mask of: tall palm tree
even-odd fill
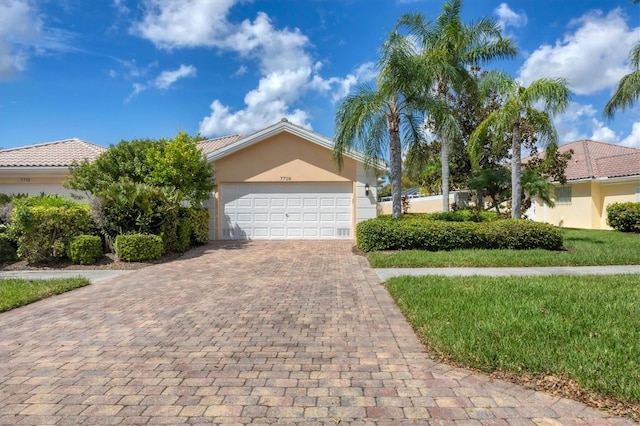
[[[629,56],[629,60],[634,69],[631,73],[625,76],[620,80],[614,93],[611,98],[607,103],[602,114],[607,118],[612,119],[616,111],[620,110],[624,111],[627,107],[631,107],[640,97],[640,41],[632,49]]]
[[[481,84],[481,92],[485,93],[491,88],[503,94],[503,102],[500,108],[492,112],[488,116],[476,129],[469,138],[469,149],[473,163],[477,166],[478,148],[491,130],[494,136],[492,143],[499,144],[507,143],[511,139],[511,152],[512,218],[521,218],[522,175],[521,156],[522,135],[521,127],[525,119],[536,134],[540,143],[545,146],[552,147],[557,145],[557,133],[552,121],[552,115],[563,112],[569,104],[570,94],[566,81],[562,79],[541,78],[533,82],[527,87],[522,86],[518,81],[503,73],[490,73]],[[538,104],[542,105],[542,109],[535,108]]]
[[[401,189],[403,137],[408,145],[422,139],[423,133],[421,127],[424,122],[424,110],[429,102],[427,98],[415,96],[415,82],[420,80],[419,76],[420,68],[415,65],[416,52],[412,43],[397,31],[393,31],[381,48],[381,57],[378,63],[378,74],[375,88],[368,85],[360,85],[355,93],[344,98],[337,108],[336,119],[336,132],[334,140],[334,159],[341,168],[343,153],[355,147],[363,151],[369,159],[382,158],[385,150],[389,150],[392,199],[392,214],[394,218],[400,218],[402,214],[401,203]]]
[[[432,77],[423,81],[429,91],[435,89],[436,94],[442,101],[446,100],[447,93],[451,90],[460,92],[473,90],[474,80],[469,70],[471,65],[480,65],[495,59],[513,58],[516,54],[516,48],[510,39],[503,38],[500,26],[493,19],[481,18],[477,23],[465,24],[461,19],[462,0],[448,0],[443,6],[441,13],[432,26],[419,14],[408,14],[401,17],[399,25],[407,28],[420,44],[422,65]],[[449,173],[450,151],[453,137],[459,136],[459,132],[444,134],[437,133],[441,141],[441,164],[443,200],[443,211],[449,211]],[[444,116],[432,117],[433,121],[442,120]],[[440,128],[451,129],[448,125],[441,123]]]

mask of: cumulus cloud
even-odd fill
[[[196,75],[196,68],[191,65],[186,65],[182,64],[177,70],[167,70],[163,71],[154,79],[146,83],[134,83],[132,93],[127,97],[126,101],[128,102],[143,91],[151,88],[164,89],[168,89],[177,81],[182,78],[188,77],[192,77]]]
[[[502,28],[503,32],[507,27],[512,27],[517,28],[522,27],[526,25],[528,21],[527,15],[523,12],[517,13],[511,9],[507,3],[502,3],[494,10],[494,14],[498,17],[498,25]]]
[[[628,136],[621,140],[621,145],[636,148],[640,148],[640,122],[633,122],[631,132]]]
[[[570,31],[552,45],[542,45],[529,56],[519,71],[519,79],[526,85],[543,76],[566,78],[573,93],[580,95],[591,94],[614,87],[620,79],[631,71],[626,61],[630,50],[640,37],[640,27],[630,28],[621,9],[617,8],[605,15],[601,10],[592,11],[569,23]]]
[[[295,106],[308,91],[315,91],[326,95],[335,100],[345,95],[351,87],[371,75],[370,65],[366,65],[344,78],[332,77],[326,79],[320,76],[321,63],[315,62],[309,52],[310,41],[299,29],[276,28],[267,14],[259,12],[253,20],[247,19],[240,22],[232,22],[228,19],[229,11],[238,0],[224,0],[213,2],[203,2],[199,0],[145,0],[145,16],[132,27],[132,32],[153,42],[156,47],[168,50],[189,47],[208,47],[237,54],[240,59],[257,63],[261,76],[257,85],[244,96],[244,108],[235,110],[216,98],[210,105],[210,114],[201,120],[199,132],[206,136],[234,133],[250,133],[273,123],[284,117],[297,124],[310,128],[308,113]],[[248,71],[244,63],[234,75],[243,75]]]

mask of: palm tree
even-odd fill
[[[490,130],[494,136],[492,143],[497,144],[507,143],[511,138],[511,150],[512,218],[521,218],[521,211],[522,181],[521,156],[522,135],[521,128],[522,124],[526,120],[538,137],[538,141],[545,146],[554,147],[557,143],[557,133],[553,124],[551,115],[563,112],[569,104],[570,94],[566,81],[562,79],[541,78],[531,83],[529,87],[525,87],[508,75],[501,73],[490,73],[481,84],[481,92],[485,93],[490,87],[503,94],[503,102],[500,108],[490,113],[470,136],[469,143],[469,148],[473,163],[477,166],[478,148]],[[542,110],[536,108],[537,104],[542,104]]]
[[[510,58],[516,56],[516,48],[510,39],[503,39],[501,29],[495,21],[482,17],[478,22],[469,25],[462,22],[460,15],[463,0],[448,0],[443,6],[441,13],[432,27],[421,14],[408,14],[401,17],[398,26],[405,26],[417,39],[421,45],[421,63],[432,77],[423,81],[427,90],[435,89],[436,95],[444,102],[450,89],[458,92],[473,90],[474,80],[469,70],[469,66],[482,64],[495,59]],[[450,130],[443,134],[436,132],[441,140],[441,164],[443,200],[443,211],[449,211],[449,174],[450,148],[452,144],[452,137],[459,137],[459,132],[452,132],[448,123],[436,123],[439,120],[451,118],[440,115],[440,118],[431,116],[437,127]]]
[[[624,111],[627,107],[631,107],[640,96],[640,41],[632,49],[629,56],[629,60],[635,70],[621,79],[614,93],[611,98],[607,103],[602,114],[607,118],[612,119],[617,109]]]
[[[423,137],[422,126],[424,122],[424,110],[429,102],[428,98],[415,96],[415,82],[421,80],[419,76],[420,68],[415,65],[416,54],[412,42],[394,30],[381,48],[381,57],[378,63],[377,88],[366,85],[360,85],[354,94],[347,96],[338,106],[336,116],[336,134],[334,140],[334,159],[340,168],[342,164],[342,154],[353,147],[362,150],[369,159],[381,158],[388,146],[390,161],[390,174],[392,197],[392,214],[395,219],[402,216],[401,200],[402,152],[403,147],[402,138],[409,144],[419,141]]]

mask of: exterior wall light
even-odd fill
[[[364,187],[365,192],[365,196],[369,196],[370,192],[370,187],[368,182],[367,182]]]

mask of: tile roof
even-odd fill
[[[566,173],[567,180],[573,180],[595,178],[608,178],[640,175],[640,149],[589,140],[580,140],[563,145],[557,149],[561,152],[566,152],[572,148],[574,152],[567,166]]]
[[[231,135],[213,139],[205,140],[198,142],[198,146],[202,151],[206,155],[217,150],[237,141],[243,137],[239,135]]]
[[[0,167],[67,167],[76,161],[80,161],[84,159],[91,161],[96,159],[102,152],[107,151],[105,147],[75,138],[3,150],[0,150]]]

